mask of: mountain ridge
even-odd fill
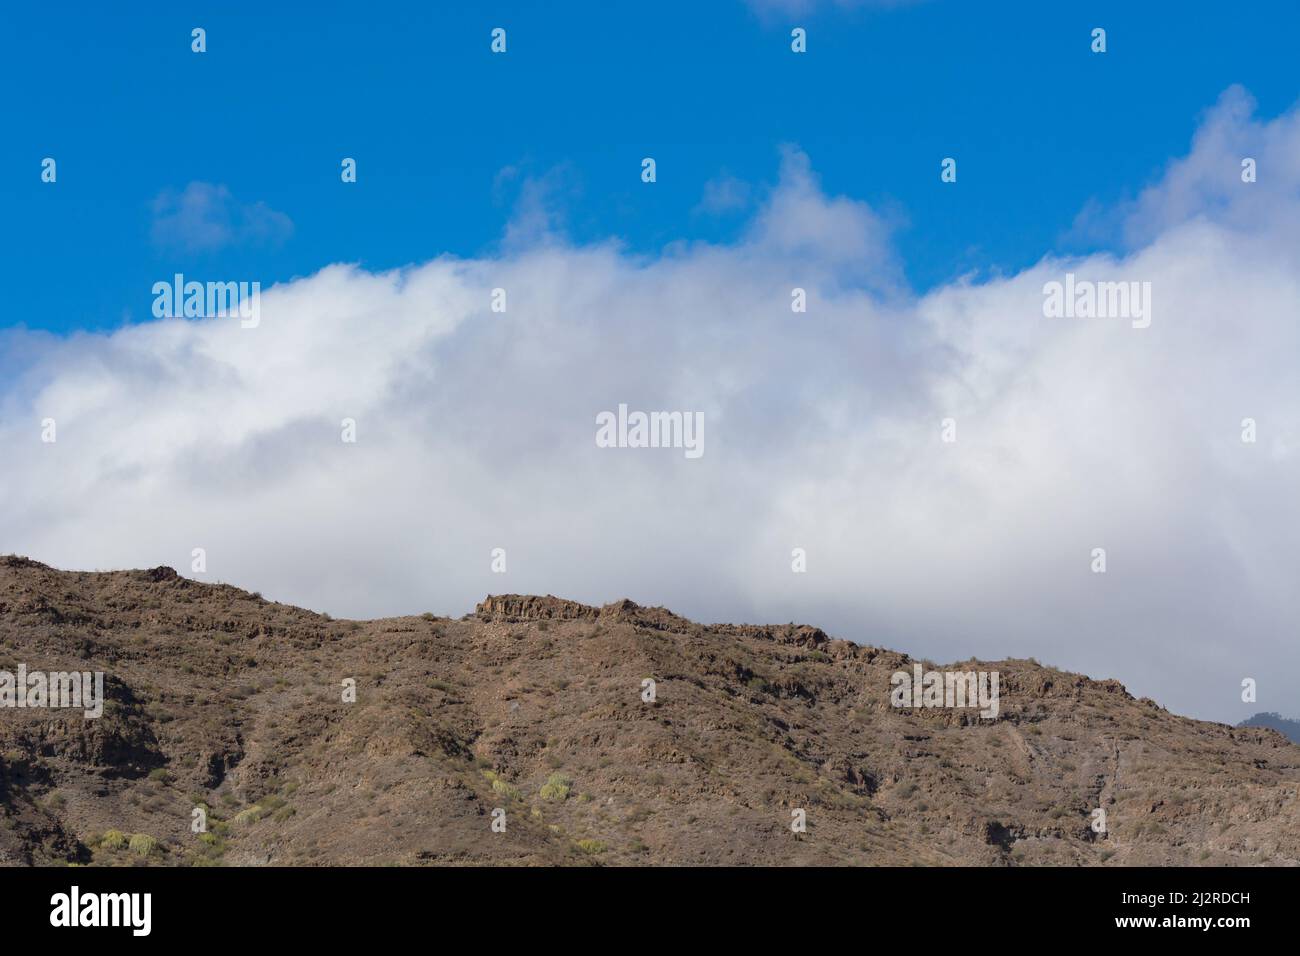
[[[169,569],[65,573],[25,558],[0,558],[0,670],[102,670],[108,701],[99,721],[61,711],[0,708],[0,861],[12,863],[299,865],[338,864],[815,864],[1058,865],[1300,863],[1300,749],[1271,729],[1237,728],[1171,715],[1152,701],[1134,699],[1118,681],[1093,679],[1022,660],[963,663],[1001,674],[1001,712],[991,721],[968,708],[899,708],[890,703],[891,675],[927,663],[900,652],[836,639],[812,625],[705,625],[625,599],[598,607],[551,596],[491,595],[461,619],[421,615],[351,622],[272,602],[232,586],[195,582]],[[207,833],[192,832],[196,809],[204,811]],[[506,832],[492,830],[501,810]]]

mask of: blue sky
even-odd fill
[[[1184,713],[1235,721],[1258,710],[1297,713],[1300,539],[1300,120],[1296,4],[1021,3],[720,0],[693,4],[252,4],[7,7],[0,14],[0,77],[8,91],[0,165],[7,309],[0,323],[0,548],[65,568],[170,567],[343,617],[468,612],[486,593],[550,593],[598,605],[624,596],[704,621],[796,621],[938,661],[1028,656],[1125,685]],[[197,281],[262,283],[257,326],[221,317],[153,321],[153,285],[180,272]],[[602,448],[593,423],[620,406],[687,412],[705,422],[699,459],[670,448]],[[1044,290],[1071,279],[1148,289],[1141,322],[1051,313]],[[808,54],[790,52],[791,27],[807,28]],[[507,29],[508,53],[489,52],[492,28]],[[342,158],[357,159],[358,183],[340,181]],[[207,29],[207,53],[190,52],[193,27]],[[1093,27],[1107,30],[1107,53],[1089,51]],[[958,182],[941,182],[942,158],[958,160]],[[57,160],[57,183],[41,183],[42,158]],[[1258,702],[1240,699],[1246,677],[1261,681]],[[640,180],[645,156],[657,160],[657,182]],[[508,574],[489,562],[496,548],[509,553]]]
[[[1300,14],[1295,3],[1261,3],[1233,12],[1211,3],[923,2],[883,8],[817,4],[797,14],[721,0],[710,3],[605,4],[138,3],[125,15],[109,4],[74,4],[58,17],[36,4],[6,4],[0,36],[0,61],[8,96],[0,177],[9,296],[1,327],[102,330],[149,317],[151,283],[174,273],[284,281],[338,261],[377,270],[424,261],[445,252],[468,257],[496,248],[529,180],[540,182],[557,223],[577,242],[617,236],[632,251],[653,254],[675,239],[729,241],[745,221],[748,208],[700,209],[706,183],[726,176],[750,186],[729,193],[752,206],[777,177],[781,143],[806,150],[826,192],[866,200],[895,226],[894,241],[909,283],[920,292],[973,269],[982,275],[1022,270],[1050,251],[1088,251],[1108,238],[1071,229],[1081,208],[1130,198],[1187,149],[1198,118],[1231,83],[1246,87],[1266,118],[1284,111],[1297,97],[1293,50]],[[243,228],[198,248],[157,235],[155,202],[195,182],[221,188],[235,221],[257,208],[277,214],[275,229]],[[791,54],[788,31],[796,24],[809,30],[809,54]],[[956,187],[939,182],[939,161],[949,155],[960,162]],[[659,182],[646,188],[637,174],[642,156],[656,157]],[[338,163],[346,155],[360,163],[356,185],[341,184]],[[58,183],[42,184],[39,163],[47,155],[58,161]],[[507,28],[508,54],[489,53],[489,31]],[[1107,28],[1108,53],[1090,53],[1089,30]],[[193,26],[207,29],[208,53],[189,51]]]

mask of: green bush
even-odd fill
[[[212,833],[204,833],[199,836],[200,846],[186,859],[191,866],[213,866],[220,865],[221,860],[227,849],[225,842],[219,837]]]
[[[106,831],[100,840],[99,847],[110,850],[120,850],[127,846],[127,838],[121,831],[113,829]]]
[[[588,855],[595,855],[605,852],[606,848],[606,844],[602,841],[590,839],[577,840],[576,845],[579,850]]]
[[[540,791],[540,795],[543,799],[561,801],[566,800],[570,792],[572,782],[570,778],[558,772],[550,775]]]
[[[143,857],[149,856],[158,850],[159,846],[157,840],[147,834],[137,833],[130,838],[129,847],[130,851],[138,856]]]

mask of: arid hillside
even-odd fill
[[[0,863],[97,865],[808,864],[1072,865],[1300,863],[1300,748],[1270,729],[1236,728],[1177,717],[1119,686],[1019,660],[946,665],[947,669],[999,672],[1000,713],[990,721],[969,708],[890,706],[891,675],[916,663],[903,653],[834,639],[812,626],[705,626],[624,600],[598,609],[551,597],[491,596],[466,618],[410,617],[368,621],[335,620],[223,585],[197,584],[167,568],[105,573],[61,572],[23,558],[0,558],[0,672],[103,671],[107,704],[97,720],[70,709],[0,707]]]

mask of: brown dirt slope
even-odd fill
[[[989,722],[969,710],[892,708],[889,677],[914,663],[904,654],[829,638],[814,626],[705,626],[624,600],[599,609],[551,597],[491,596],[466,618],[410,617],[368,621],[334,620],[227,586],[195,583],[167,568],[104,573],[61,572],[23,558],[0,558],[0,671],[102,670],[109,702],[97,721],[70,710],[0,708],[0,862],[15,864],[701,864],[1294,864],[1300,861],[1300,749],[1272,730],[1233,727],[1176,717],[1119,686],[1019,660],[967,664],[1001,674],[1001,714]],[[208,833],[191,832],[195,807],[207,813]],[[793,809],[806,811],[806,833],[791,832]],[[1104,835],[1089,827],[1098,806],[1107,813]],[[655,680],[655,702],[641,700],[645,678]],[[504,810],[505,833],[491,830],[495,809]],[[356,702],[342,700],[347,679],[356,681]]]

